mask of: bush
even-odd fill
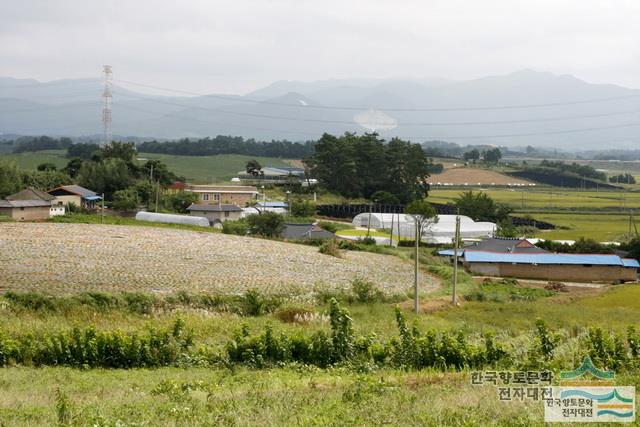
[[[222,222],[222,230],[224,234],[241,235],[243,236],[248,234],[249,230],[249,225],[246,219],[241,219],[239,220],[230,220]]]
[[[261,235],[267,237],[275,237],[281,234],[285,227],[284,219],[282,215],[272,212],[262,212],[264,213],[250,215],[246,218],[248,225],[250,234]]]
[[[274,311],[281,303],[280,299],[276,297],[265,297],[256,290],[252,289],[246,292],[240,299],[242,314],[250,316],[257,316]]]
[[[358,277],[354,279],[351,283],[351,288],[353,293],[355,297],[356,302],[363,303],[370,303],[378,301],[384,301],[384,294],[378,289],[374,283],[363,278]]]
[[[328,240],[320,245],[319,250],[319,252],[323,254],[340,258],[342,257],[342,254],[338,245],[337,245],[335,240]]]
[[[316,212],[316,206],[313,202],[306,200],[299,199],[295,199],[291,202],[290,211],[290,215],[296,217],[311,217],[315,216]]]
[[[366,237],[362,237],[358,238],[357,243],[360,243],[366,245],[376,245],[377,243],[375,238],[368,236],[364,236]]]

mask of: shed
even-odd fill
[[[637,260],[623,259],[617,255],[605,254],[567,254],[545,253],[508,253],[472,250],[466,249],[463,254],[465,267],[474,274],[504,277],[512,277],[567,281],[600,281],[604,282],[623,281],[637,281],[638,264]]]

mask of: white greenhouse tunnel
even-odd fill
[[[413,219],[410,215],[402,214],[372,213],[362,213],[355,216],[352,222],[353,226],[368,228],[370,223],[370,229],[382,229],[391,230],[393,225],[393,235],[405,238],[413,238],[415,234],[415,224]],[[443,244],[450,243],[454,240],[455,231],[456,215],[438,215],[438,221],[428,226],[424,231],[422,235],[422,241],[435,244]],[[476,222],[468,216],[460,215],[460,237],[463,239],[492,237],[495,233],[497,224],[489,222]]]

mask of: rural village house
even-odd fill
[[[66,206],[72,203],[79,207],[90,210],[96,209],[96,203],[102,199],[98,194],[92,191],[78,185],[65,185],[49,190],[48,194],[54,196],[56,201]]]
[[[232,204],[240,207],[245,206],[255,201],[259,193],[256,187],[250,186],[218,185],[187,185],[185,191],[196,193],[198,196],[198,200],[197,204],[208,204],[212,205],[223,204]]]
[[[0,200],[0,214],[11,218],[18,221],[28,221],[45,220],[53,216],[62,215],[66,214],[64,205],[55,202],[55,197],[37,189],[30,187],[26,189],[6,197],[4,200]]]

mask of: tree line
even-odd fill
[[[303,158],[313,154],[313,141],[308,141],[303,143],[284,140],[260,141],[238,137],[218,135],[214,139],[210,137],[194,140],[188,138],[166,142],[152,141],[144,142],[138,145],[138,151],[148,153],[181,155],[198,156],[228,154],[246,155],[268,157],[297,158]]]

